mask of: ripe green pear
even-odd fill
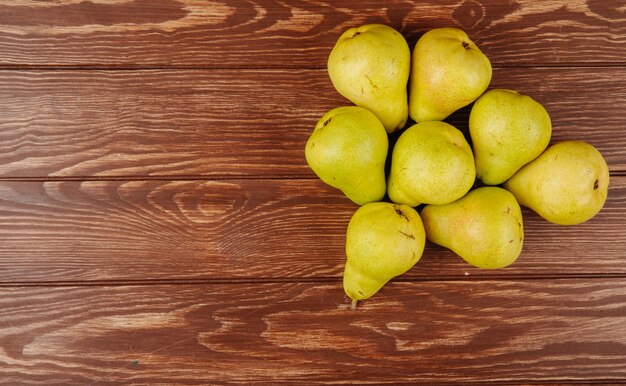
[[[488,185],[499,185],[508,179],[523,166],[537,157],[545,150],[550,141],[552,130],[551,120],[544,107],[530,97],[511,90],[501,89],[492,89],[483,94],[475,103],[472,108],[469,119],[469,129],[472,140],[478,178]]]
[[[450,249],[470,264],[479,268],[491,269],[505,267],[513,263],[521,253],[524,235],[520,207],[512,194],[500,187],[483,187],[471,191],[464,197],[452,203],[444,205],[428,205],[422,210],[421,215],[428,240]]]
[[[305,156],[310,167],[325,183],[341,190],[350,200],[359,205],[380,200],[384,197],[386,189],[385,170],[384,171],[388,147],[388,139],[387,134],[382,124],[374,114],[363,108],[356,106],[346,106],[333,109],[327,113],[319,120],[306,145]]]
[[[388,180],[388,195],[393,202],[415,207],[422,203],[433,204],[445,204],[458,199],[467,193],[474,183],[476,174],[472,150],[461,132],[450,124],[438,121],[417,123],[404,131],[398,139],[392,152],[391,168]]]
[[[354,306],[358,300],[367,299],[377,292],[391,279],[408,271],[421,258],[425,244],[425,236],[423,224],[418,213],[411,207],[383,202],[376,202],[364,205],[355,212],[348,225],[346,237],[346,250],[347,260],[344,273],[343,284],[345,292],[353,301]]]
[[[464,31],[454,28],[438,28],[427,32],[417,41],[412,55],[409,104],[410,117],[417,122],[436,120],[443,120],[455,111],[469,104],[475,100],[487,89],[492,77],[492,69],[490,61],[470,39]]]
[[[357,105],[366,108],[371,111],[379,118],[386,130],[390,133],[404,126],[408,117],[407,86],[410,69],[410,50],[406,41],[402,35],[391,27],[379,24],[368,24],[345,31],[337,41],[329,56],[327,66],[330,78],[336,90],[342,95]]]
[[[591,145],[582,141],[564,141],[550,146],[536,159],[523,167],[505,183],[504,187],[513,193],[520,204],[531,209],[550,222],[563,225],[572,225],[584,222],[596,215],[602,208],[607,198],[609,179],[609,172],[607,164],[599,151]]]

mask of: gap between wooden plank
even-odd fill
[[[136,176],[23,176],[0,176],[0,182],[79,182],[102,181],[218,181],[241,180],[264,180],[268,181],[287,180],[315,180],[319,178],[309,175],[265,175],[261,176],[257,175],[213,175],[209,176],[195,175],[164,175],[160,176],[138,175]],[[623,171],[624,175],[626,175],[626,171]]]
[[[136,66],[105,66],[95,65],[91,66],[79,65],[52,65],[48,66],[42,65],[30,65],[21,64],[17,65],[0,65],[0,71],[108,71],[201,71],[214,70],[218,71],[223,70],[274,70],[278,71],[291,70],[325,70],[327,66],[309,66],[305,67],[295,66],[243,66],[239,67],[229,66],[166,66],[158,65],[152,66],[148,65]],[[587,68],[619,68],[626,67],[626,62],[584,63],[579,63],[571,62],[569,63],[562,63],[534,65],[526,64],[494,64],[491,68],[498,69],[504,69],[533,68],[537,69],[544,68],[559,68],[563,69],[574,68],[578,69]]]
[[[72,281],[0,282],[0,288],[39,287],[106,287],[129,286],[188,285],[258,284],[305,283],[321,284],[326,283],[337,283],[342,281],[341,277],[281,277],[276,278],[240,278],[190,279],[162,279],[140,280],[116,280]],[[619,280],[626,279],[626,273],[584,274],[538,275],[475,275],[463,277],[455,276],[421,277],[395,277],[392,282],[400,283],[459,282],[504,281],[543,281],[570,280],[574,279],[581,280],[594,280],[598,279],[609,280]]]
[[[263,176],[255,175],[243,175],[239,176],[225,175],[213,175],[209,176],[195,175],[168,175],[160,176],[139,175],[135,176],[40,176],[25,176],[21,177],[4,176],[0,176],[0,182],[79,182],[102,181],[217,181],[240,180],[264,180],[268,181],[291,180],[317,180],[317,177],[310,175],[267,175]],[[610,172],[610,177],[621,177],[626,176],[626,170],[615,170]]]

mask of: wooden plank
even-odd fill
[[[626,279],[598,281],[568,280],[390,283],[378,295],[351,311],[339,283],[294,283],[151,286],[4,288],[0,290],[0,377],[10,384],[161,384],[165,382],[188,384],[260,382],[306,384],[353,382],[361,384],[399,382],[429,384],[450,381],[528,382],[619,381],[626,378]]]
[[[328,77],[320,71],[301,73],[287,71],[208,71],[38,72],[0,72],[0,174],[4,176],[83,176],[182,175],[285,175],[310,173],[304,159],[305,140],[326,107],[339,104],[343,100],[335,93],[320,93],[315,84]]]
[[[0,177],[21,177],[214,176],[297,177],[314,178],[304,159],[305,143],[317,120],[329,109],[349,103],[334,91],[325,70],[226,70],[204,71],[5,71],[0,73]],[[620,68],[520,68],[495,70],[492,86],[512,88],[532,96],[545,105],[552,117],[554,128],[553,140],[584,139],[598,147],[607,159],[611,171],[626,171],[626,104],[626,73]],[[466,131],[468,107],[448,119],[460,128]]]
[[[618,1],[593,2],[564,0],[547,2],[521,1],[504,4],[496,1],[482,2],[453,0],[441,1],[431,0],[418,2],[399,0],[382,3],[373,0],[359,1],[280,2],[272,0],[199,2],[192,0],[165,0],[156,2],[145,0],[94,2],[72,0],[49,2],[20,0],[0,5],[0,66],[144,67],[185,67],[319,68],[324,66],[330,50],[341,33],[346,29],[366,23],[383,23],[391,25],[403,33],[412,47],[421,34],[432,28],[452,26],[466,30],[496,65],[520,65],[591,63],[626,63],[626,52],[623,48],[626,25],[622,4]]]
[[[223,181],[162,181],[4,182],[0,185],[0,283],[163,280],[290,279],[341,277],[345,261],[345,229],[356,207],[337,191],[316,180],[227,180]],[[417,278],[510,277],[540,277],[562,275],[625,275],[626,241],[622,234],[626,228],[626,177],[612,177],[608,203],[600,214],[585,224],[569,227],[551,225],[527,209],[523,212],[526,237],[522,255],[514,265],[506,269],[486,271],[472,268],[451,252],[429,243],[421,260],[405,277]]]

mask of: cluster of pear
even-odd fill
[[[421,258],[426,239],[450,249],[473,266],[490,269],[504,267],[513,263],[521,253],[524,235],[520,204],[530,208],[549,221],[558,224],[577,224],[592,218],[603,206],[607,195],[609,175],[607,164],[597,149],[583,141],[564,141],[548,147],[553,132],[550,117],[542,105],[528,96],[506,89],[487,89],[493,75],[490,61],[462,30],[454,28],[441,28],[428,31],[417,42],[412,54],[404,37],[390,26],[371,24],[348,30],[339,38],[328,59],[328,73],[336,90],[356,105],[336,108],[325,114],[318,122],[307,143],[305,153],[308,164],[324,182],[340,190],[360,207],[349,222],[346,237],[346,263],[343,281],[345,292],[354,302],[371,297],[390,279],[407,271]],[[469,121],[470,145],[461,131],[442,120],[473,101]],[[388,176],[385,169],[389,146],[389,133],[403,129],[392,150]],[[416,123],[405,129],[409,116]],[[477,178],[484,186],[474,189]]]

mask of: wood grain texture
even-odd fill
[[[93,281],[179,280],[188,279],[220,281],[234,279],[277,279],[298,280],[316,278],[341,278],[345,261],[345,229],[356,207],[339,192],[316,180],[227,180],[223,181],[159,181],[3,182],[0,188],[0,283],[19,283]],[[596,217],[584,224],[568,227],[550,224],[528,210],[524,210],[525,242],[522,255],[512,267],[499,270],[475,270],[451,252],[429,243],[421,260],[406,276],[416,278],[511,277],[540,277],[564,275],[625,275],[626,239],[622,236],[626,225],[626,177],[612,177],[607,205]]]
[[[75,0],[48,2],[18,0],[0,5],[0,66],[157,67],[320,68],[325,65],[328,54],[340,34],[346,29],[366,23],[386,23],[401,31],[412,46],[425,31],[438,27],[450,26],[465,29],[496,65],[523,65],[601,63],[626,63],[626,20],[623,2],[590,0],[538,2],[532,1],[497,2],[468,0],[422,1],[394,0],[381,5],[380,1],[292,1],[288,3],[271,0],[219,0],[203,2],[192,0],[118,0],[103,2]]]
[[[345,1],[205,0],[19,0],[0,3],[0,385],[307,384],[609,384],[626,382],[626,117],[626,6],[619,0],[534,1],[440,0]],[[548,109],[554,126],[552,142],[582,138],[597,147],[607,159],[612,174],[608,202],[600,214],[585,224],[569,227],[551,225],[529,210],[523,210],[526,237],[522,255],[511,268],[490,271],[474,269],[446,249],[428,243],[422,259],[412,270],[389,283],[375,296],[352,311],[341,287],[346,225],[357,207],[336,190],[323,184],[306,165],[303,147],[317,120],[328,110],[348,103],[331,86],[325,67],[332,46],[346,28],[379,21],[401,30],[411,47],[427,29],[448,26],[464,28],[495,65],[492,87],[510,88],[532,96]],[[469,107],[447,119],[466,133]]]
[[[292,283],[154,286],[3,288],[0,292],[0,378],[11,384],[175,384],[280,383],[306,384],[351,382],[374,384],[400,382],[428,384],[450,381],[528,382],[623,381],[626,376],[626,279],[589,282],[583,280],[390,283],[374,298],[360,303],[356,310],[350,310],[340,283]]]
[[[258,70],[154,71],[0,71],[0,176],[19,178],[28,177],[219,176],[290,177],[314,178],[304,159],[304,146],[317,120],[328,110],[349,103],[334,90],[325,70]],[[545,105],[553,121],[553,142],[569,139],[584,139],[600,149],[613,172],[626,172],[626,109],[626,72],[621,68],[524,68],[495,70],[492,87],[511,88],[531,96]],[[453,115],[449,121],[467,132],[468,107]]]

